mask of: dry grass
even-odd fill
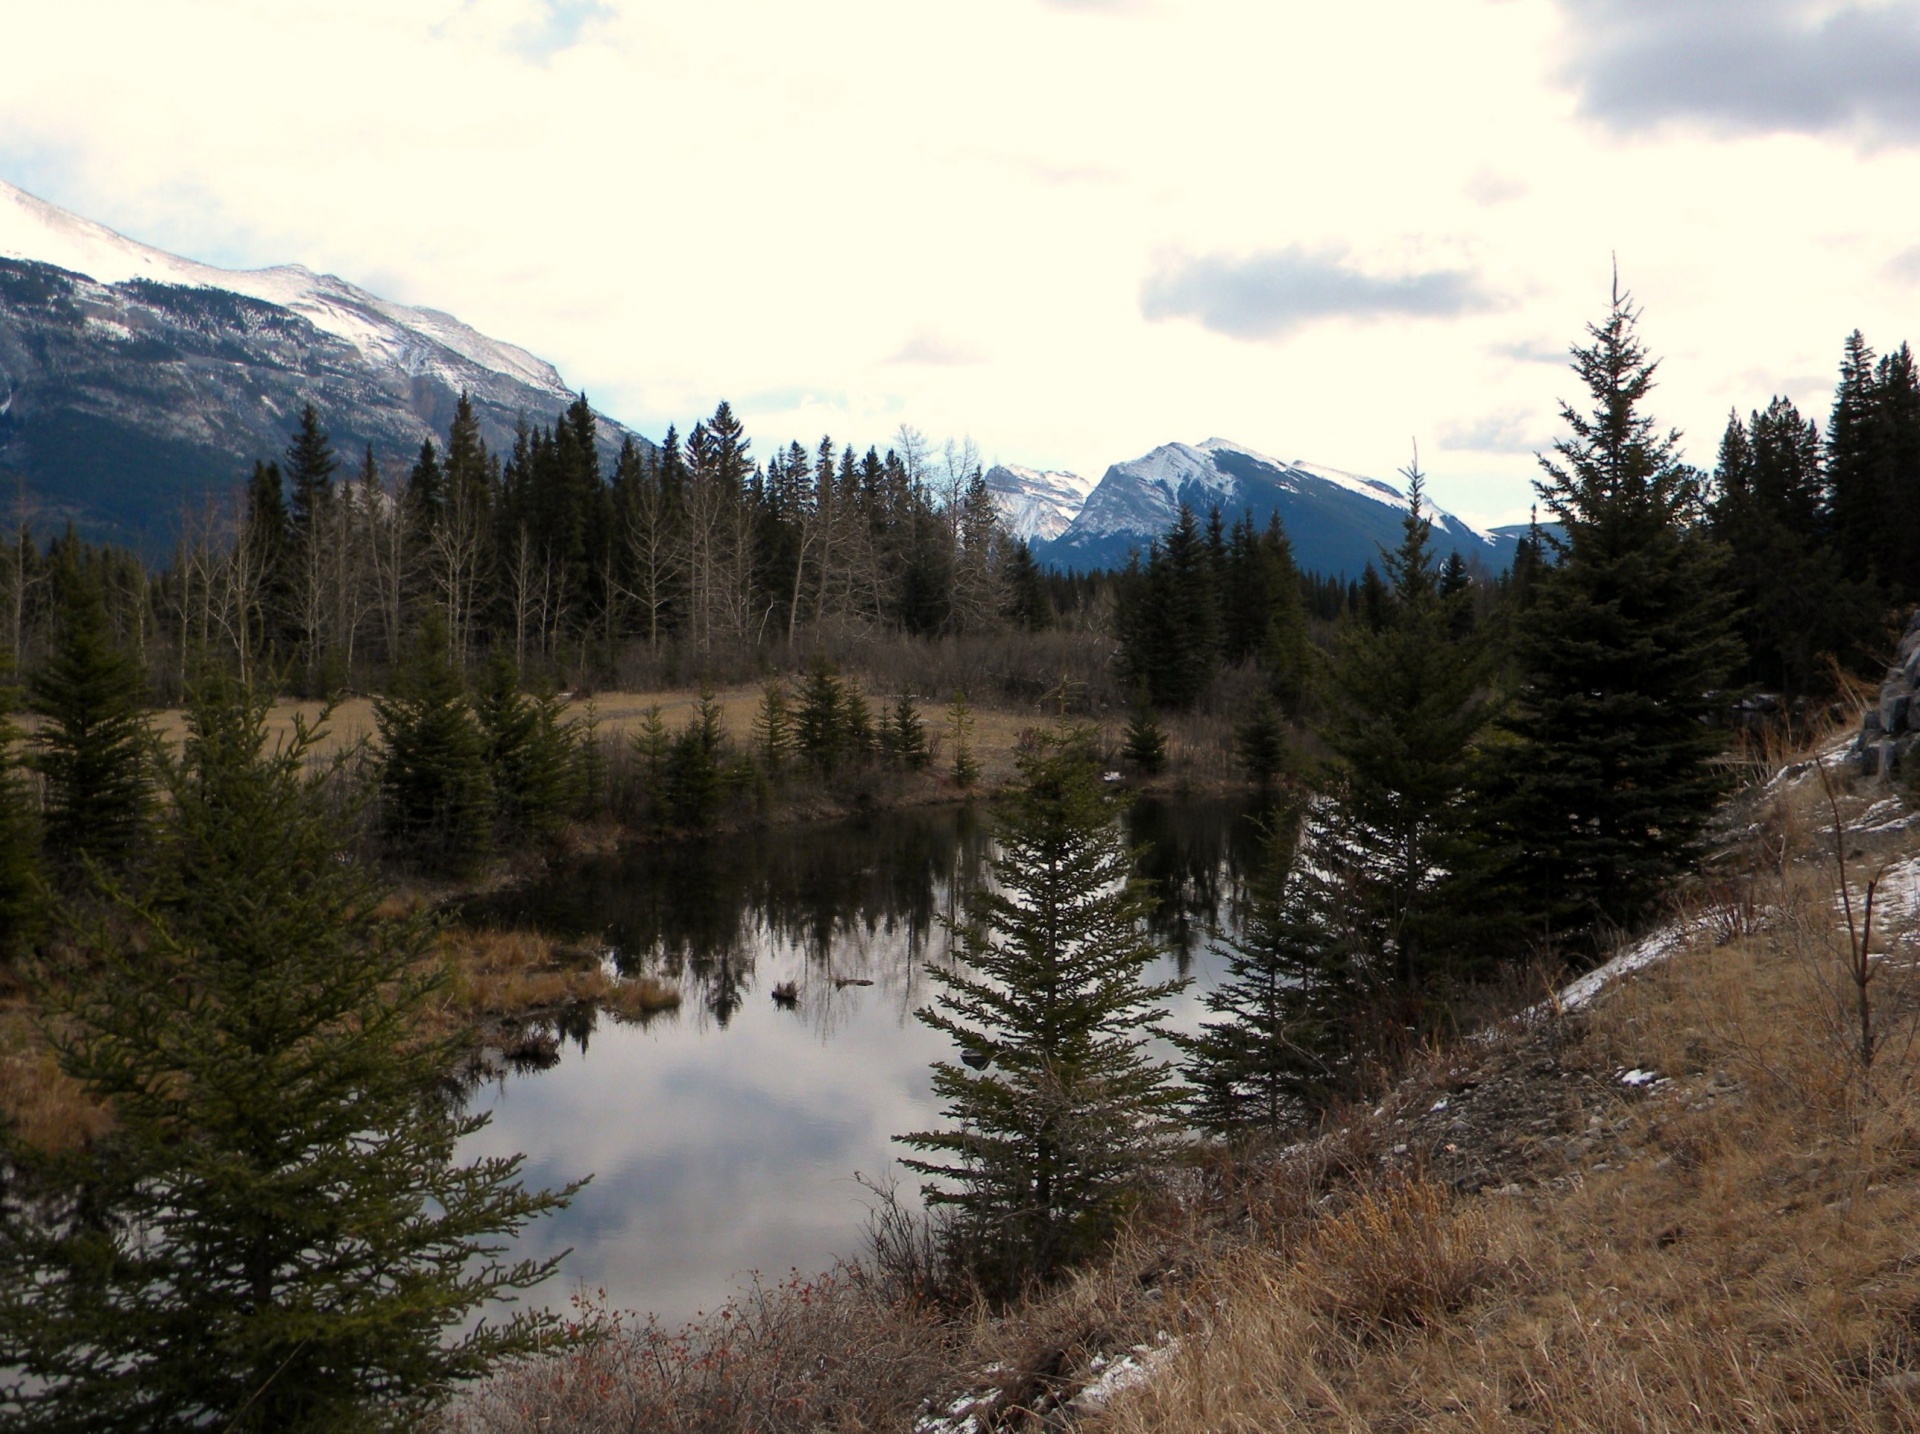
[[[450,974],[442,996],[442,1015],[466,1023],[592,1004],[625,1019],[639,1020],[681,1004],[679,987],[647,976],[621,977],[610,973],[599,952],[563,945],[535,932],[457,929],[441,933],[437,953]]]
[[[449,1434],[526,1434],[557,1429],[579,1434],[625,1434],[641,1430],[688,1434],[820,1429],[888,1431],[909,1429],[918,1404],[917,1394],[946,1366],[948,1337],[933,1318],[885,1298],[855,1272],[843,1270],[814,1279],[793,1278],[776,1286],[756,1285],[709,1320],[676,1333],[649,1321],[633,1324],[589,1301],[578,1301],[574,1333],[591,1337],[563,1353],[506,1367],[467,1395],[440,1426]]]
[[[701,696],[697,685],[648,690],[603,692],[566,703],[567,719],[592,718],[603,740],[622,742],[639,730],[650,708],[657,706],[668,731],[680,731],[693,717]],[[992,788],[1011,780],[1022,732],[1052,719],[1056,709],[1044,700],[994,700],[989,697],[969,697],[974,729],[971,741],[984,786]],[[1218,714],[1198,712],[1166,716],[1171,772],[1207,783],[1237,778],[1230,721]],[[334,705],[317,759],[358,743],[373,741],[377,733],[371,698],[351,697]],[[748,746],[763,687],[757,682],[715,689],[728,738],[743,749]],[[922,697],[919,709],[936,752],[934,771],[944,773],[952,760],[946,701]],[[291,734],[296,718],[316,721],[327,708],[319,702],[289,700],[274,704],[267,715],[270,738]],[[1076,720],[1092,720],[1110,751],[1118,748],[1127,716],[1124,707],[1076,713]],[[891,685],[864,678],[854,671],[878,717],[886,714],[898,693]],[[155,729],[174,745],[185,737],[185,714],[177,709],[155,714]],[[788,681],[790,701],[796,693],[795,682]]]
[[[28,1010],[22,1005],[0,1011],[0,1116],[27,1145],[55,1153],[82,1145],[106,1131],[112,1123],[109,1111],[86,1096],[78,1084],[59,1070],[53,1052],[48,1048]]]
[[[1246,1245],[1188,1292],[1181,1350],[1155,1381],[1117,1401],[1097,1427],[1117,1434],[1202,1430],[1883,1430],[1920,1428],[1920,1103],[1909,929],[1886,929],[1873,996],[1885,1036],[1869,1072],[1859,1059],[1830,833],[1804,781],[1763,802],[1726,872],[1696,888],[1676,915],[1696,934],[1684,952],[1617,987],[1575,1030],[1575,1056],[1596,1069],[1639,1068],[1664,1078],[1651,1096],[1613,1112],[1618,1145],[1525,1194],[1457,1199],[1416,1181],[1357,1194],[1296,1239]],[[1882,868],[1903,853],[1878,837],[1849,837],[1860,864]],[[1846,796],[1842,813],[1855,822],[1874,793]]]

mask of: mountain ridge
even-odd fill
[[[1226,438],[1213,437],[1196,446],[1175,441],[1108,468],[1071,522],[1055,538],[1034,544],[1037,559],[1056,570],[1121,566],[1173,526],[1182,505],[1203,517],[1216,505],[1229,524],[1247,513],[1260,525],[1277,513],[1292,543],[1296,562],[1304,570],[1354,578],[1400,540],[1407,499],[1401,490],[1380,480],[1304,460],[1281,460]],[[1435,550],[1442,555],[1458,551],[1470,564],[1496,570],[1507,566],[1524,528],[1482,532],[1451,513],[1428,504]]]
[[[370,449],[391,475],[411,464],[424,440],[442,440],[461,392],[469,393],[484,439],[496,453],[511,448],[519,422],[550,423],[576,397],[551,364],[438,311],[392,303],[343,280],[296,264],[256,270],[221,270],[144,245],[0,182],[0,494],[38,527],[72,521],[83,536],[126,543],[153,558],[165,552],[190,514],[240,487],[254,460],[279,457],[305,403],[313,404],[349,465]],[[603,416],[599,432],[605,459],[632,433]]]

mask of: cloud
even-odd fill
[[[543,63],[556,54],[580,44],[583,32],[589,23],[612,18],[614,13],[602,0],[536,0],[536,15],[516,28],[509,38],[510,47],[525,58]]]
[[[1887,275],[1897,281],[1909,285],[1920,284],[1920,246],[1915,246],[1906,249],[1893,257],[1884,268]]]
[[[1535,416],[1519,412],[1485,415],[1473,420],[1452,422],[1442,425],[1439,434],[1440,445],[1444,450],[1502,454],[1532,453],[1546,449],[1547,443],[1531,431]]]
[[[902,347],[886,360],[890,364],[911,364],[935,366],[958,366],[983,362],[985,356],[971,346],[928,329],[920,329],[908,337]]]
[[[1476,275],[1467,270],[1439,269],[1391,277],[1368,274],[1353,266],[1339,249],[1310,250],[1294,246],[1247,256],[1171,256],[1143,284],[1140,308],[1147,319],[1192,318],[1214,332],[1241,339],[1277,339],[1310,322],[1331,317],[1367,318],[1387,316],[1448,317],[1488,309],[1495,302]]]
[[[1530,192],[1530,185],[1518,178],[1491,169],[1483,168],[1470,177],[1463,188],[1466,195],[1475,202],[1484,206],[1492,206],[1523,197]]]
[[[1566,366],[1570,361],[1570,352],[1567,345],[1535,340],[1523,340],[1493,346],[1492,353],[1515,362],[1561,366]]]
[[[1911,5],[1813,0],[1560,0],[1568,21],[1569,62],[1562,72],[1577,92],[1582,113],[1621,130],[1639,130],[1672,120],[1697,120],[1726,132],[1846,132],[1875,143],[1920,143],[1920,10]]]
[[[1041,0],[1042,4],[1048,8],[1063,10],[1116,14],[1132,12],[1141,9],[1140,0]]]

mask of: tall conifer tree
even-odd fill
[[[146,711],[146,682],[139,660],[114,640],[98,575],[67,559],[61,575],[62,611],[54,652],[35,678],[32,707],[43,719],[34,737],[33,765],[45,781],[44,842],[52,861],[72,876],[94,861],[112,869],[130,864],[145,842],[152,810],[152,739]]]
[[[1444,595],[1424,505],[1424,477],[1416,464],[1404,472],[1410,487],[1400,547],[1382,554],[1384,593],[1374,622],[1350,619],[1342,628],[1327,682],[1329,713],[1319,735],[1339,764],[1347,824],[1369,877],[1366,919],[1376,934],[1379,985],[1416,1001],[1435,992],[1452,970],[1463,943],[1448,940],[1454,905],[1446,889],[1466,864],[1462,804],[1472,746],[1487,722],[1485,672],[1478,645],[1455,635],[1466,592]]]
[[[951,1127],[901,1137],[926,1156],[903,1163],[934,1180],[929,1198],[959,1211],[957,1254],[997,1292],[1008,1293],[1089,1253],[1111,1232],[1140,1167],[1163,1151],[1174,1099],[1167,1068],[1145,1049],[1162,1001],[1185,983],[1151,983],[1144,973],[1161,952],[1143,927],[1150,901],[1135,881],[1111,797],[1102,789],[1094,734],[1082,728],[1045,733],[1019,757],[1020,781],[1002,804],[993,878],[960,933],[967,964],[928,972],[942,989],[919,1019],[955,1039],[963,1064],[935,1063],[933,1085]]]
[[[462,1038],[422,1039],[419,1021],[438,978],[425,975],[433,934],[425,920],[383,921],[374,914],[383,895],[364,870],[338,857],[347,839],[312,753],[319,734],[303,726],[277,749],[266,737],[266,701],[210,684],[194,696],[184,754],[166,765],[169,799],[150,891],[111,925],[82,934],[85,954],[42,992],[55,1015],[47,1030],[64,1072],[113,1111],[112,1129],[78,1153],[50,1156],[0,1131],[12,1183],[0,1224],[0,1350],[27,1382],[0,1395],[0,1427],[60,1431],[415,1429],[453,1382],[482,1374],[494,1359],[530,1350],[550,1318],[521,1313],[505,1324],[468,1324],[470,1313],[541,1281],[555,1262],[499,1262],[499,1242],[571,1192],[530,1193],[518,1184],[519,1157],[459,1163],[456,1147],[486,1119],[461,1115],[443,1085]]]
[[[1590,410],[1562,409],[1569,436],[1556,442],[1536,491],[1563,528],[1557,563],[1538,574],[1535,600],[1516,622],[1515,648],[1519,685],[1505,725],[1513,740],[1499,774],[1499,810],[1511,873],[1536,936],[1590,941],[1600,924],[1636,921],[1665,881],[1683,869],[1726,781],[1713,760],[1725,743],[1712,720],[1738,649],[1731,637],[1720,551],[1704,527],[1699,476],[1677,457],[1677,434],[1660,434],[1643,410],[1656,373],[1636,335],[1637,311],[1617,288],[1609,312],[1573,363],[1590,396]]]

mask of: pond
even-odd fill
[[[465,1157],[525,1152],[528,1183],[546,1186],[593,1174],[568,1211],[530,1226],[517,1253],[541,1257],[572,1248],[560,1274],[534,1297],[559,1306],[578,1288],[603,1289],[611,1304],[679,1321],[715,1307],[749,1273],[814,1272],[859,1249],[869,1197],[855,1175],[883,1181],[897,1172],[895,1135],[938,1124],[928,1066],[953,1055],[950,1042],[913,1016],[932,996],[926,968],[950,960],[947,926],[985,875],[991,822],[971,807],[883,813],[856,820],[786,826],[583,861],[530,886],[468,907],[470,921],[525,927],[605,947],[620,969],[678,983],[683,1005],[637,1025],[592,1018],[568,1023],[558,1064],[537,1074],[502,1075],[472,1097],[493,1121],[462,1149]],[[1125,820],[1161,902],[1153,923],[1170,952],[1153,976],[1192,975],[1167,1024],[1191,1030],[1221,959],[1209,949],[1213,926],[1233,930],[1259,843],[1257,813],[1243,800],[1138,801]],[[782,984],[793,983],[791,1004],[771,998]]]

